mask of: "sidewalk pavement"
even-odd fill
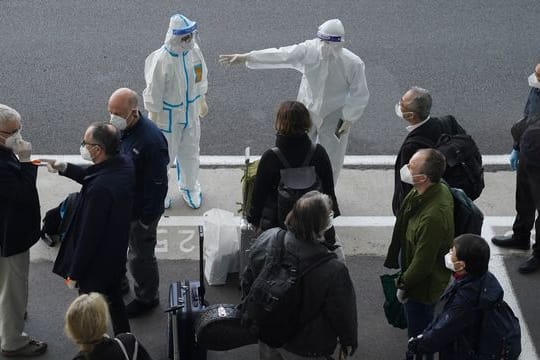
[[[352,359],[402,358],[407,338],[404,332],[393,328],[386,323],[382,309],[383,300],[378,278],[380,274],[392,272],[382,267],[382,261],[387,249],[395,220],[391,212],[391,201],[393,190],[393,170],[377,169],[343,169],[336,189],[337,197],[342,214],[334,223],[342,243],[356,291],[359,325],[359,351]],[[236,213],[241,196],[242,168],[202,168],[200,176],[204,196],[202,209],[193,210],[184,203],[172,178],[169,193],[173,195],[173,206],[163,216],[158,229],[158,245],[156,250],[159,261],[161,282],[160,287],[161,301],[160,310],[167,309],[167,285],[172,281],[188,278],[196,278],[198,251],[196,225],[201,224],[204,212],[212,208],[222,208]],[[61,342],[62,314],[75,294],[67,289],[59,278],[51,273],[51,261],[55,259],[58,247],[50,248],[41,241],[30,250],[32,260],[30,286],[29,320],[26,329],[30,333],[43,338],[52,345],[43,360],[53,359],[74,351],[73,346],[65,341]],[[495,273],[505,290],[505,299],[521,320],[523,349],[522,358],[527,359],[537,358],[534,341],[540,337],[540,324],[525,320],[538,318],[537,307],[528,298],[534,299],[540,296],[540,291],[536,285],[539,273],[526,277],[517,274],[514,268],[526,252],[504,250],[492,246],[490,270]],[[486,188],[476,203],[485,214],[483,236],[488,240],[495,233],[503,233],[511,229],[514,213],[515,173],[503,171],[485,173]],[[132,321],[133,329],[157,360],[166,358],[166,317],[157,309],[151,315]],[[71,192],[79,190],[80,186],[69,179],[47,172],[46,167],[40,167],[38,178],[38,187],[43,215],[47,210],[56,206]],[[237,303],[239,299],[238,288],[234,281],[224,286],[210,287],[208,292],[210,303]],[[255,345],[226,352],[209,354],[209,359],[255,359],[257,352]]]

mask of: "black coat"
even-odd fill
[[[280,170],[285,168],[271,148],[262,154],[257,171],[253,192],[251,206],[248,217],[248,221],[252,224],[259,226],[264,207],[268,203],[277,203],[277,190],[280,179]],[[301,166],[306,157],[311,145],[311,140],[307,134],[296,136],[287,136],[278,134],[276,138],[276,145],[292,167],[296,167]],[[326,150],[319,144],[317,144],[310,165],[314,166],[322,184],[322,192],[330,196],[333,202],[334,218],[340,215],[334,188],[332,167]],[[275,217],[277,218],[277,208]],[[277,226],[276,222],[273,226]]]
[[[423,332],[423,337],[419,340],[417,350],[421,353],[432,353],[439,352],[439,360],[462,360],[475,359],[473,351],[479,339],[480,331],[481,308],[491,307],[503,297],[503,289],[493,274],[488,272],[484,277],[467,275],[462,279],[454,281],[445,291],[441,297],[440,302],[445,303],[442,311]],[[485,289],[481,296],[480,289]]]
[[[125,357],[118,343],[113,339],[106,337],[96,345],[92,352],[89,353],[85,352],[81,352],[72,360],[125,360]],[[117,337],[123,344],[130,359],[133,359],[136,337],[130,333],[125,333],[117,336]],[[138,345],[138,353],[137,360],[150,360],[152,359],[140,342]]]
[[[392,205],[394,215],[397,215],[402,202],[405,197],[412,188],[412,185],[402,182],[400,175],[400,169],[407,164],[413,155],[420,149],[434,146],[443,132],[443,125],[440,118],[433,117],[424,124],[410,132],[405,139],[401,146],[397,156],[394,168],[394,191]],[[455,118],[451,116],[445,116],[445,124],[447,127],[444,132],[455,134],[466,132],[457,122]],[[432,146],[427,146],[426,141],[431,142]]]
[[[38,193],[36,186],[37,171],[37,167],[31,163],[20,163],[12,151],[12,150],[0,145],[0,257],[7,257],[26,251],[39,240],[40,232],[40,207]]]
[[[337,259],[331,259],[312,270],[303,277],[300,283],[303,302],[298,317],[299,323],[305,324],[283,348],[298,355],[310,357],[330,355],[334,352],[337,345],[337,339],[344,346],[352,346],[357,347],[357,315],[355,290],[346,265]],[[271,250],[272,244],[277,238],[280,228],[274,228],[263,232],[251,247],[248,266],[241,276],[243,296],[247,295],[255,279],[261,272],[267,255]],[[321,243],[308,243],[297,239],[292,232],[287,231],[284,240],[286,251],[298,259],[299,263],[328,252],[328,248]]]
[[[136,181],[136,186],[132,220],[142,220],[145,224],[149,224],[154,220],[161,216],[164,211],[164,202],[168,189],[167,169],[169,161],[169,157],[167,141],[162,132],[158,129],[156,125],[146,118],[139,111],[139,119],[133,127],[129,128],[122,132],[122,141],[120,147],[121,153],[132,159],[135,167]]]
[[[79,201],[75,210],[74,217],[67,230],[52,271],[65,278],[69,277],[78,282],[81,288],[94,291],[103,291],[119,283],[126,271],[125,265],[135,184],[134,169],[131,160],[120,155],[85,169],[70,163],[62,175],[66,176],[82,184]]]

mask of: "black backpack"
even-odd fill
[[[492,306],[487,308],[482,308],[479,303],[479,309],[481,313],[478,342],[475,351],[477,360],[513,360],[518,359],[521,352],[521,334],[519,320],[514,314],[509,305],[501,299]],[[484,291],[484,286],[482,286],[480,294]]]
[[[301,282],[303,277],[315,268],[336,257],[335,253],[327,253],[323,255],[318,255],[308,261],[302,266],[297,258],[285,250],[284,241],[286,230],[280,230],[272,241],[271,248],[260,272],[253,282],[241,305],[242,313],[242,324],[248,328],[258,339],[272,347],[281,347],[291,339],[302,326],[298,317],[302,303]]]
[[[481,235],[481,231],[484,217],[482,212],[466,194],[463,190],[449,186],[449,189],[452,195],[454,202],[454,238],[459,235],[468,233]]]
[[[314,190],[322,191],[322,182],[317,174],[314,166],[309,166],[317,145],[312,143],[304,161],[300,167],[292,168],[289,163],[285,158],[282,152],[275,146],[272,150],[278,158],[284,167],[280,172],[280,181],[278,186],[277,205],[277,215],[278,225],[283,228],[285,219],[287,215],[292,209],[297,200],[303,195],[308,192]]]
[[[485,186],[484,179],[484,169],[482,163],[482,157],[478,148],[473,138],[464,131],[453,116],[444,116],[438,120],[441,127],[442,133],[435,144],[429,139],[422,137],[413,137],[408,141],[417,143],[426,148],[435,148],[445,155],[447,167],[443,176],[444,180],[452,187],[462,189],[472,201],[477,199]]]
[[[63,240],[68,227],[72,220],[79,200],[80,193],[70,193],[57,207],[47,211],[43,220],[43,226],[41,232],[41,236],[42,240],[52,247]]]

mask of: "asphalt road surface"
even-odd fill
[[[527,78],[540,56],[537,32],[537,0],[413,1],[344,0],[332,3],[320,0],[282,1],[214,1],[130,0],[77,2],[65,0],[43,2],[27,0],[0,0],[0,102],[16,107],[24,117],[24,135],[33,142],[34,152],[42,154],[76,154],[86,125],[94,121],[107,119],[106,103],[112,91],[121,86],[130,87],[141,93],[145,85],[143,76],[144,58],[162,45],[170,16],[178,11],[199,22],[201,44],[209,69],[210,86],[208,96],[210,113],[202,122],[201,154],[240,155],[245,145],[251,145],[254,154],[259,154],[273,143],[273,118],[278,105],[282,100],[295,98],[301,75],[293,70],[249,70],[243,66],[227,67],[218,64],[217,55],[292,44],[314,37],[319,24],[330,18],[341,18],[346,28],[346,46],[364,60],[371,98],[360,124],[353,127],[348,154],[395,154],[405,133],[404,123],[394,115],[394,105],[409,86],[416,85],[430,89],[434,98],[433,114],[454,114],[477,140],[484,154],[508,153],[511,145],[509,127],[522,113],[528,91]]]

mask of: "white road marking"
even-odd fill
[[[393,166],[397,155],[347,155],[344,160],[344,166],[348,167],[361,166]],[[245,165],[245,156],[226,156],[202,155],[200,158],[200,165],[203,167],[213,167],[217,166],[230,167],[239,167]],[[32,159],[54,159],[77,164],[91,164],[85,161],[78,155],[38,155],[32,155]],[[497,165],[508,165],[508,155],[482,155],[484,166]],[[257,160],[261,157],[259,155],[250,156],[251,161]]]
[[[491,252],[490,265],[490,270],[497,278],[501,284],[504,290],[504,299],[510,306],[516,315],[520,320],[522,352],[520,358],[523,359],[539,359],[537,352],[531,338],[528,326],[515,295],[513,287],[508,274],[508,270],[505,265],[503,257],[508,252],[503,249],[492,244],[490,240],[495,234],[493,230],[493,226],[511,226],[513,222],[508,222],[504,225],[499,222],[487,221],[484,224],[482,231],[482,236],[487,240],[490,245]],[[511,269],[511,271],[516,271],[515,269]]]

